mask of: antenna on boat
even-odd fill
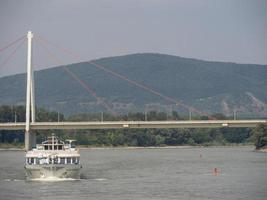
[[[32,43],[33,33],[30,31],[28,31],[27,36],[28,41],[27,52],[27,83],[26,102],[26,118],[25,137],[25,150],[27,151],[31,149],[36,143],[36,137],[35,133],[30,133],[30,124],[31,122],[35,123],[35,102],[34,83],[34,71],[32,67]]]

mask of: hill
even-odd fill
[[[222,113],[229,116],[233,115],[234,110],[236,110],[238,117],[267,117],[267,65],[246,64],[242,64],[219,62],[213,62],[160,54],[144,53],[98,59],[93,62],[104,66],[129,78],[156,90],[165,95],[209,113]],[[88,62],[84,62],[68,65],[68,69],[75,73],[78,77],[93,89],[96,93],[101,98],[118,112],[153,110],[168,112],[172,110],[176,110],[180,113],[188,113],[188,110],[167,101],[158,96],[154,95],[135,86],[96,67]],[[105,111],[105,108],[76,81],[70,75],[66,73],[62,66],[52,68],[35,72],[36,94],[36,103],[38,107],[44,107],[69,114],[80,112],[96,112]],[[9,104],[24,104],[26,84],[25,74],[19,74],[0,78],[0,105]]]

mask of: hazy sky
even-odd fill
[[[261,0],[134,0],[0,0],[0,48],[24,34],[29,30],[48,39],[49,41],[70,49],[81,55],[81,60],[71,58],[59,52],[57,55],[66,63],[70,63],[99,58],[141,52],[154,52],[208,60],[236,62],[241,63],[250,63],[267,64],[267,0]],[[1,65],[13,49],[0,53],[0,76],[22,72],[26,72],[26,42],[10,62],[3,67]],[[35,41],[34,46],[34,65],[36,69],[40,69],[58,65],[58,63],[51,61],[43,49]],[[56,53],[55,48],[50,49]]]

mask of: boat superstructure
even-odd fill
[[[35,179],[58,178],[67,178],[80,179],[80,170],[82,167],[80,163],[80,155],[79,150],[76,149],[73,143],[74,140],[66,140],[66,142],[59,140],[59,138],[52,134],[53,135],[41,144],[37,144],[36,147],[26,153],[25,161],[25,165],[26,175],[28,179]]]

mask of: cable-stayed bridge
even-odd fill
[[[27,35],[27,40],[28,45],[27,54],[27,81],[26,104],[26,122],[12,123],[0,123],[0,130],[25,130],[25,149],[28,150],[35,146],[36,136],[31,130],[43,130],[66,129],[134,129],[157,128],[210,128],[233,127],[254,127],[261,123],[267,123],[267,120],[263,119],[249,120],[218,120],[208,114],[162,93],[148,86],[129,78],[124,75],[107,68],[104,66],[92,61],[88,62],[97,68],[138,88],[151,94],[159,97],[172,104],[174,104],[197,114],[207,116],[209,120],[170,121],[110,121],[88,122],[35,122],[35,102],[34,79],[34,71],[32,67],[32,44],[33,34],[29,31]],[[69,55],[80,59],[80,56],[65,48],[59,47],[40,36],[36,35],[35,37],[37,42],[44,48],[52,60],[53,59],[58,64],[63,66],[64,71],[80,85],[84,90],[95,98],[97,102],[103,106],[108,112],[115,116],[118,115],[117,114],[108,103],[101,98],[94,89],[83,80],[82,80],[72,71],[65,65],[63,61],[53,54],[48,48],[48,44],[52,45]],[[18,43],[16,47],[4,62],[0,66],[0,68],[7,64],[9,60],[11,60],[13,56],[26,40],[26,36],[24,36],[17,39],[0,49],[1,52]]]

